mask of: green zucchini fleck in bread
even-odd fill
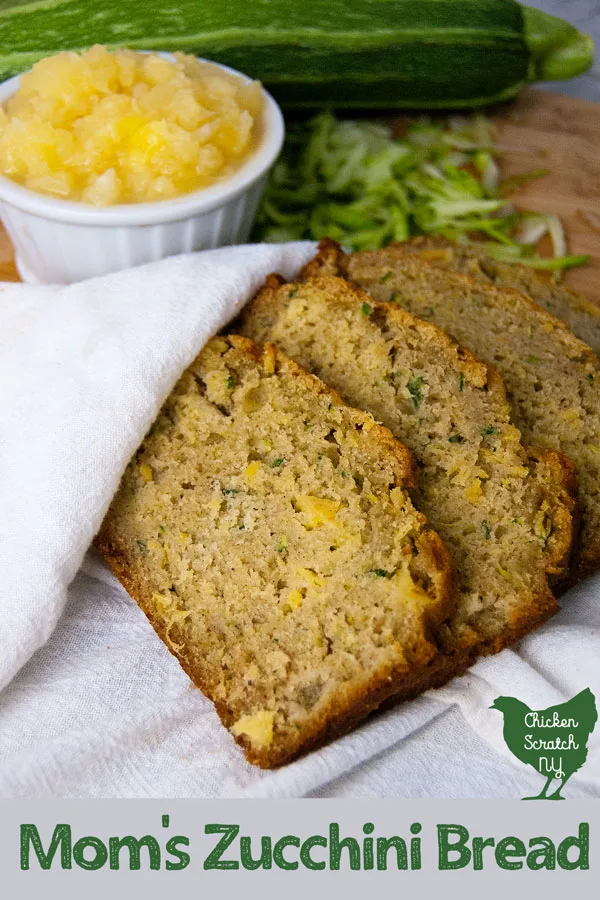
[[[260,348],[244,337],[213,338],[181,378],[127,470],[96,542],[111,566],[191,678],[214,703],[220,718],[254,763],[266,767],[282,764],[312,746],[346,730],[397,691],[411,692],[438,652],[431,633],[453,610],[455,598],[451,568],[444,545],[406,493],[415,486],[416,468],[411,454],[369,415],[345,406],[337,394],[270,346]]]

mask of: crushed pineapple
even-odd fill
[[[429,602],[429,597],[426,591],[415,582],[406,568],[403,568],[396,571],[393,576],[393,580],[398,589],[399,596],[403,599],[418,602]]]
[[[234,736],[244,735],[254,744],[258,746],[267,746],[273,741],[273,734],[274,714],[267,710],[262,710],[252,715],[243,716],[234,723],[230,729]]]
[[[292,610],[296,609],[302,606],[303,600],[303,596],[300,590],[294,589],[288,594],[287,601],[287,606]]]
[[[261,467],[261,463],[255,459],[247,465],[245,469],[243,474],[246,481],[250,483],[253,482]]]
[[[275,348],[270,343],[264,346],[263,357],[263,363],[265,374],[274,374],[275,370],[276,357],[275,356]]]
[[[152,596],[152,603],[161,611],[166,628],[165,637],[166,641],[173,649],[177,650],[181,645],[177,644],[171,637],[171,631],[175,626],[183,624],[190,615],[190,611],[186,610],[179,606],[180,600],[176,595],[169,592],[161,593],[154,592]]]
[[[202,188],[231,175],[253,148],[262,106],[262,92],[259,82],[245,83],[239,78],[189,55],[175,54],[175,59],[125,50],[109,51],[99,44],[82,53],[62,52],[38,62],[21,80],[19,90],[0,109],[0,173],[39,193],[101,206],[168,199]]]
[[[465,496],[468,501],[475,504],[481,500],[483,496],[481,484],[481,480],[479,478],[475,478],[471,484],[465,492]]]
[[[296,573],[300,578],[317,587],[322,587],[327,584],[327,580],[319,575],[311,569],[307,568],[298,568]]]
[[[152,482],[154,476],[152,468],[149,464],[143,463],[139,465],[139,470],[145,483]]]
[[[309,495],[299,495],[296,501],[297,509],[310,515],[309,527],[316,527],[326,522],[333,522],[341,507],[341,503]]]

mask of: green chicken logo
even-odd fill
[[[515,698],[502,696],[497,698],[490,708],[498,710],[503,714],[504,720],[503,736],[509,750],[522,762],[533,767],[546,781],[539,795],[522,799],[563,800],[561,792],[569,778],[584,765],[588,755],[587,742],[594,728],[598,717],[594,695],[589,689],[585,689],[567,702],[544,710],[531,710],[526,704]],[[561,781],[556,790],[548,796],[548,789],[554,780]]]

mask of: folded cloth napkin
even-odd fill
[[[4,284],[0,291],[0,487],[2,518],[0,537],[1,606],[0,629],[0,689],[5,686],[36,649],[48,639],[64,606],[67,591],[103,518],[125,468],[183,369],[190,363],[210,337],[229,322],[272,270],[291,277],[311,254],[314,244],[242,246],[178,257],[66,287]]]
[[[541,777],[513,758],[502,741],[502,715],[488,708],[496,695],[510,694],[539,709],[565,701],[586,686],[600,696],[600,579],[591,579],[566,596],[562,613],[515,649],[479,663],[466,677],[401,707],[379,715],[348,736],[274,773],[251,768],[220,724],[211,704],[195,689],[129,597],[93,551],[85,555],[125,467],[178,376],[212,334],[230,320],[271,270],[291,277],[313,252],[313,244],[227,248],[165,261],[70,287],[0,286],[0,490],[3,505],[0,541],[0,735],[0,797],[435,796],[518,797],[540,791]],[[567,797],[600,797],[600,729],[590,738],[588,762],[566,787]]]

